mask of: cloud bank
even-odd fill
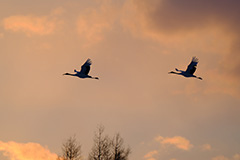
[[[35,143],[24,143],[8,142],[7,143],[3,142],[0,141],[0,151],[2,151],[4,156],[8,157],[11,160],[55,160],[57,159],[57,155],[55,153],[51,153],[48,149],[49,148],[44,147],[39,144]]]
[[[240,25],[239,16],[240,12],[239,8],[240,2],[233,0],[228,1],[222,0],[214,0],[210,1],[204,0],[199,0],[195,1],[187,0],[180,1],[176,0],[151,0],[147,1],[141,0],[130,0],[125,3],[122,21],[124,27],[136,36],[146,39],[153,39],[157,41],[167,49],[163,53],[172,53],[181,54],[192,53],[205,54],[205,57],[209,57],[208,64],[205,69],[205,72],[208,76],[209,84],[210,82],[209,89],[205,92],[209,93],[217,91],[222,93],[240,96],[240,86],[238,82],[240,79],[240,49],[239,45],[240,39],[240,33],[239,29]],[[218,79],[219,83],[216,83],[216,79]]]

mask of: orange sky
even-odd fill
[[[109,136],[119,131],[127,145],[131,146],[132,152],[130,159],[137,160],[240,160],[239,126],[240,84],[239,28],[240,2],[233,0],[226,1],[222,0],[199,0],[195,1],[187,0],[123,0],[119,1],[109,0],[95,0],[91,1],[77,0],[58,0],[33,2],[29,0],[15,1],[1,2],[0,9],[0,69],[1,73],[0,86],[0,104],[1,108],[0,119],[0,160],[18,160],[45,159],[54,160],[56,155],[61,153],[61,145],[64,140],[75,134],[82,145],[83,153],[86,160],[92,144],[92,139],[97,126],[103,123]],[[203,81],[166,74],[175,67],[185,70],[194,55],[199,59],[196,75],[203,77]],[[87,58],[91,58],[93,62],[90,75],[99,77],[100,81],[61,76],[66,72],[72,72],[83,64]]]

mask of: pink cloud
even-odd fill
[[[3,19],[3,26],[5,30],[15,32],[22,32],[28,35],[28,36],[37,35],[46,35],[53,34],[56,30],[58,25],[64,22],[57,20],[56,16],[58,16],[63,13],[63,9],[62,8],[58,8],[58,9],[53,10],[51,14],[47,16],[43,16],[25,15],[14,15]]]
[[[159,136],[155,138],[156,141],[163,145],[172,145],[179,149],[188,151],[189,150],[194,146],[190,143],[190,141],[183,137],[179,136],[169,137],[165,137]]]
[[[204,151],[208,151],[212,150],[212,148],[210,144],[205,144],[201,146],[202,150]]]
[[[236,155],[232,156],[232,158],[229,158],[222,155],[221,156],[217,156],[211,159],[214,160],[240,160],[240,155],[238,154],[234,154]]]
[[[1,142],[0,140],[0,151],[2,151],[4,156],[8,157],[11,160],[55,160],[57,159],[57,155],[55,153],[51,153],[47,147],[44,147],[39,144],[35,143],[17,143],[12,141],[10,142]]]
[[[116,7],[112,2],[113,1],[105,0],[101,2],[99,6],[95,8],[89,8],[79,15],[79,17],[77,21],[77,31],[80,36],[80,37],[84,39],[86,45],[93,44],[99,42],[104,39],[104,34],[109,31],[112,30],[114,22],[115,22],[119,13],[119,11]]]
[[[147,160],[157,160],[153,157],[155,156],[159,153],[158,152],[157,150],[155,150],[148,152],[145,156],[144,154],[144,158]]]

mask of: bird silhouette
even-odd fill
[[[97,77],[93,77],[89,75],[88,74],[90,70],[90,66],[92,63],[91,59],[87,59],[87,61],[81,66],[81,70],[79,71],[78,72],[75,68],[74,71],[75,72],[77,73],[73,74],[69,73],[65,73],[62,75],[66,75],[75,76],[81,78],[87,78],[96,79],[100,79]]]
[[[193,75],[196,70],[196,67],[199,61],[198,62],[198,58],[194,57],[193,57],[191,62],[188,66],[186,70],[186,71],[179,70],[176,68],[174,69],[178,72],[171,71],[167,73],[172,74],[174,74],[181,75],[185,77],[192,77],[202,80],[202,78],[200,77],[196,77],[198,76]]]

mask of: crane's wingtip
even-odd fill
[[[193,62],[199,62],[199,59],[195,56],[193,56],[192,59]]]
[[[89,57],[86,62],[87,63],[91,65],[92,63],[92,61]]]

